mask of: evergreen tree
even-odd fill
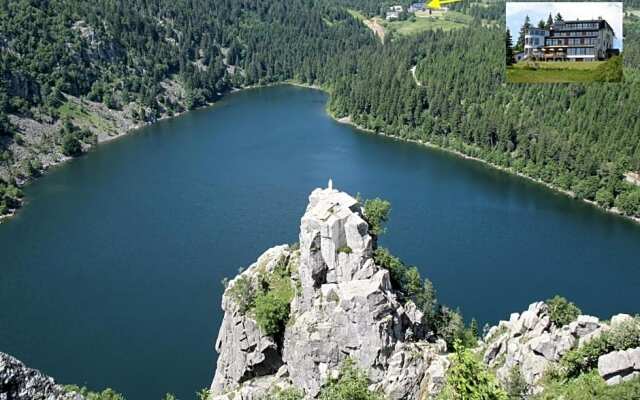
[[[553,24],[554,21],[551,13],[550,13],[546,22],[545,29],[550,29]]]
[[[524,50],[525,40],[525,36],[529,28],[531,28],[531,25],[529,16],[527,15],[525,19],[524,23],[520,29],[518,38],[515,49],[520,52]]]
[[[509,29],[507,29],[506,33],[505,42],[506,60],[506,64],[507,66],[511,66],[514,62],[514,57],[512,45],[512,41],[511,34]]]
[[[564,21],[562,15],[558,12],[555,18],[555,22],[557,22]]]

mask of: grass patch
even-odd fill
[[[109,133],[116,133],[115,128],[109,122],[97,115],[89,112],[82,106],[72,101],[66,101],[58,110],[62,119],[68,118],[77,125],[82,128],[95,127],[97,130]]]
[[[436,30],[450,31],[456,29],[460,29],[468,26],[469,20],[466,18],[471,18],[471,17],[458,13],[449,12],[442,16],[437,16],[421,17],[413,19],[409,19],[404,21],[383,22],[384,27],[390,31],[406,36],[415,35],[425,31]]]
[[[555,400],[559,399],[568,400],[610,400],[633,399],[640,398],[640,378],[636,378],[626,382],[615,385],[607,385],[603,379],[598,375],[597,371],[592,371],[569,381],[556,381],[545,385],[544,390],[539,394],[533,397],[534,400]]]
[[[363,21],[367,19],[362,13],[353,9],[347,9],[347,12],[351,15],[356,19],[360,21]]]
[[[622,66],[621,57],[614,57],[607,61],[581,62],[555,62],[551,61],[539,62],[521,62],[507,68],[507,81],[510,83],[569,83],[592,82],[618,82],[622,81]]]

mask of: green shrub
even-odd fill
[[[424,314],[424,322],[431,323],[435,316],[437,302],[435,290],[431,282],[427,279],[422,280],[418,269],[414,266],[409,266],[405,264],[398,258],[394,256],[385,248],[377,248],[374,252],[374,259],[376,264],[388,270],[390,275],[390,279],[393,287],[398,290],[405,300],[412,300],[416,305]]]
[[[73,385],[65,386],[65,390],[69,393],[73,392],[78,393],[83,396],[87,400],[125,400],[124,396],[114,391],[113,389],[109,388],[106,389],[101,392],[93,392],[89,390],[85,387],[81,387]]]
[[[587,199],[591,200],[595,199],[596,194],[599,187],[600,181],[598,177],[594,176],[590,176],[586,178],[581,180],[580,180],[574,185],[573,189],[577,198],[582,199]]]
[[[371,391],[368,387],[370,382],[365,372],[357,368],[352,360],[347,358],[342,365],[340,371],[339,378],[335,379],[329,379],[318,395],[319,400],[382,400],[383,396],[378,393]]]
[[[623,213],[628,216],[633,216],[640,215],[640,189],[636,189],[624,192],[619,195],[615,202],[616,207]]]
[[[574,379],[567,381],[553,381],[545,385],[543,391],[539,394],[533,397],[534,400],[623,400],[640,399],[640,378],[636,378],[616,385],[607,385],[595,370],[591,372],[583,374]]]
[[[288,266],[288,260],[281,260],[272,272],[268,274],[260,274],[258,286],[260,290],[256,296],[252,311],[258,325],[264,334],[271,336],[275,338],[280,338],[289,319],[290,305],[294,295],[294,291],[291,284],[289,264]]]
[[[63,136],[62,145],[62,151],[64,155],[72,157],[76,157],[82,153],[82,147],[79,141],[73,133],[67,133]]]
[[[238,305],[239,312],[243,315],[253,307],[255,303],[256,292],[250,279],[246,275],[242,275],[237,278],[233,284],[228,290],[229,295],[234,302]]]
[[[304,397],[304,392],[301,390],[293,388],[281,389],[277,388],[267,396],[265,400],[302,400]]]
[[[508,378],[505,387],[509,400],[518,400],[527,399],[531,389],[529,385],[526,381],[519,366],[515,366],[510,370]]]
[[[349,246],[345,245],[338,248],[337,251],[339,253],[351,254],[352,253],[352,249]]]
[[[449,349],[454,348],[456,343],[464,347],[471,348],[476,346],[478,338],[472,327],[466,328],[464,322],[463,318],[459,310],[453,310],[445,306],[440,306],[431,325],[431,327],[439,337],[440,336],[446,342]]]
[[[370,232],[377,236],[385,233],[384,223],[388,222],[388,216],[391,209],[391,205],[388,201],[378,198],[366,200],[364,204],[364,216],[369,225]]]
[[[581,314],[581,310],[573,303],[568,301],[566,298],[557,295],[552,298],[545,301],[549,309],[550,321],[559,327],[566,325],[575,320]]]
[[[602,82],[623,82],[623,65],[622,56],[614,56],[598,67],[595,74],[595,80]]]
[[[596,193],[595,199],[598,204],[603,207],[608,208],[612,206],[613,206],[615,198],[611,190],[607,188],[600,188]]]
[[[472,350],[466,348],[460,343],[454,344],[455,352],[453,356],[452,365],[447,373],[445,386],[437,398],[440,400],[507,400],[507,395],[499,386],[495,378]]]
[[[603,355],[613,351],[619,351],[640,346],[640,318],[637,317],[629,321],[624,322],[609,330],[604,332],[599,336],[589,341],[583,345],[566,353],[560,361],[560,365],[559,378],[564,379],[578,377],[580,374],[588,372],[597,367],[598,358]]]
[[[256,320],[262,332],[268,336],[277,337],[284,329],[289,316],[289,311],[290,299],[282,298],[271,292],[261,293],[256,297],[254,311]]]

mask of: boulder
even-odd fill
[[[531,386],[534,393],[542,388],[537,384],[547,368],[560,360],[563,355],[580,344],[598,335],[609,328],[594,317],[582,315],[566,326],[558,327],[551,323],[547,305],[543,302],[535,302],[530,305],[527,310],[521,313],[512,313],[508,321],[500,321],[499,325],[490,328],[483,341],[481,348],[483,355],[483,361],[496,369],[497,376],[502,382],[506,382],[513,368],[519,367],[526,382]]]
[[[608,384],[616,384],[635,377],[640,374],[640,347],[623,351],[616,351],[600,356],[598,360],[598,371],[601,377],[606,380]]]

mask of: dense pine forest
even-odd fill
[[[140,124],[213,102],[231,89],[290,80],[320,86],[331,92],[329,111],[337,117],[350,116],[354,123],[378,132],[429,142],[474,156],[574,193],[576,197],[592,200],[607,208],[615,206],[628,216],[640,216],[640,189],[625,181],[625,173],[640,170],[640,18],[630,13],[625,18],[625,84],[554,85],[516,85],[504,83],[504,2],[474,3],[467,0],[453,8],[473,18],[463,29],[422,31],[414,35],[391,35],[383,43],[349,11],[356,10],[367,17],[380,15],[390,3],[370,0],[273,0],[265,3],[252,0],[95,0],[0,0],[0,215],[18,207],[22,196],[19,185],[48,166],[52,153],[75,157],[94,144],[102,122],[92,118],[90,110],[101,105],[108,111]],[[28,130],[33,125],[46,133],[39,135]],[[640,6],[636,1],[624,3],[626,8]],[[415,80],[410,72],[416,66]]]

